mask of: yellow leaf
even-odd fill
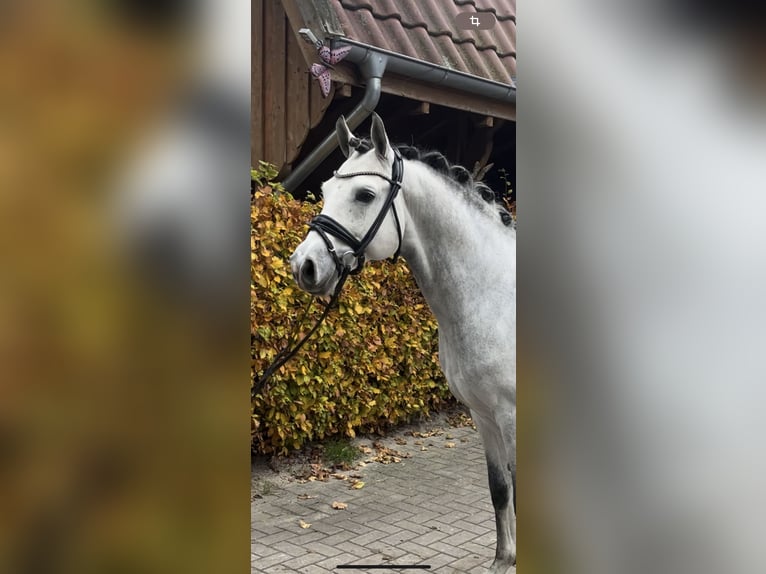
[[[311,526],[311,524],[306,522],[301,519],[300,518],[299,523],[300,527],[304,529],[310,528]]]
[[[358,481],[351,485],[351,488],[356,489],[360,489],[364,487],[365,483],[362,481]]]
[[[348,504],[336,501],[332,501],[332,508],[338,510],[343,510],[347,509]]]
[[[355,312],[358,314],[359,314],[363,313],[364,309],[364,308],[360,303],[356,303],[354,307]]]

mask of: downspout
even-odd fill
[[[361,100],[345,119],[351,131],[355,129],[374,111],[379,101],[381,92],[381,79],[385,71],[388,59],[387,55],[369,52],[366,57],[356,63],[365,82],[365,92]],[[293,192],[337,147],[338,143],[335,131],[331,132],[281,183],[288,191]]]

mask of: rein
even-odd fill
[[[391,178],[376,172],[358,172],[339,174],[335,171],[334,176],[340,178],[349,178],[357,176],[376,176],[384,179],[390,183],[389,191],[374,222],[360,241],[342,225],[331,217],[321,214],[314,217],[309,224],[310,231],[316,231],[323,240],[335,263],[339,279],[333,294],[316,323],[300,341],[292,347],[296,335],[302,326],[315,299],[311,299],[305,308],[302,317],[290,334],[286,347],[282,349],[254,385],[251,394],[251,398],[261,390],[276,371],[294,356],[317,330],[329,313],[330,309],[336,305],[343,287],[349,275],[360,273],[365,262],[364,252],[374,238],[390,208],[393,213],[398,233],[398,247],[391,260],[395,263],[400,253],[402,236],[400,223],[394,201],[401,187],[403,172],[403,162],[400,152],[395,149]],[[327,234],[334,236],[350,246],[351,250],[339,256]]]

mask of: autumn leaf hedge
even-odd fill
[[[332,311],[313,337],[294,358],[278,370],[264,388],[254,395],[252,406],[252,441],[254,451],[262,453],[284,453],[301,447],[308,442],[334,435],[354,436],[358,432],[377,430],[408,420],[452,401],[437,359],[437,324],[404,262],[379,262],[367,264],[362,273],[348,280],[341,296],[339,308]],[[290,331],[298,321],[310,296],[299,290],[290,273],[288,258],[307,233],[307,222],[322,209],[319,205],[295,200],[287,193],[267,185],[255,190],[251,207],[251,339],[252,377],[257,379],[286,344]],[[300,334],[306,332],[322,310],[316,304]]]

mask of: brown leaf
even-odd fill
[[[348,505],[346,503],[335,501],[333,501],[331,505],[333,509],[340,510],[346,510]]]
[[[453,442],[449,442],[445,444],[446,449],[447,448],[453,448],[457,445]]]

